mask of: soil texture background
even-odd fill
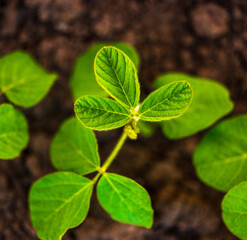
[[[30,142],[19,158],[11,161],[0,160],[0,240],[33,240],[38,239],[30,221],[28,206],[28,191],[33,182],[44,175],[55,171],[50,162],[49,153],[49,146],[52,138],[62,122],[73,113],[73,102],[68,84],[73,65],[77,57],[92,44],[99,41],[124,41],[133,45],[139,53],[141,58],[140,80],[142,94],[148,94],[152,89],[152,83],[157,76],[168,71],[178,71],[215,79],[228,87],[235,105],[232,115],[247,113],[247,0],[162,0],[117,0],[0,0],[0,56],[17,49],[23,49],[29,53],[48,70],[59,73],[59,77],[46,98],[36,106],[30,109],[22,109],[29,122]],[[154,136],[150,138],[141,137],[136,141],[127,141],[111,168],[110,171],[132,178],[146,188],[150,194],[155,212],[154,224],[151,230],[127,225],[113,221],[100,207],[94,194],[88,217],[82,225],[67,232],[63,239],[68,240],[230,240],[237,239],[226,228],[221,219],[220,204],[224,194],[204,185],[196,176],[192,161],[193,150],[206,131],[185,139],[174,141],[167,140],[158,128]],[[120,131],[97,133],[101,158],[105,159],[120,135]],[[0,102],[7,101],[2,97]]]

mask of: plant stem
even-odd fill
[[[96,176],[92,179],[93,184],[95,184],[100,176],[101,176],[102,173],[100,172],[98,172]]]
[[[125,142],[128,136],[125,132],[123,132],[118,142],[109,156],[106,160],[101,169],[100,167],[98,170],[99,171],[97,175],[92,179],[93,183],[97,183],[96,182],[101,175],[105,173],[105,172],[111,164],[115,158],[118,153]]]
[[[108,168],[120,150],[124,143],[127,138],[127,135],[124,131],[120,138],[118,142],[113,150],[105,162],[101,169],[102,172],[105,172]]]

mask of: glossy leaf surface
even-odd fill
[[[11,159],[16,157],[19,156],[21,151],[25,148],[28,142],[29,137],[28,132],[28,126],[27,121],[25,117],[20,111],[16,109],[10,104],[3,104],[1,105],[0,106],[0,159]]]
[[[93,185],[89,179],[80,176],[73,173],[63,172],[58,172],[46,176],[37,181],[32,187],[30,193],[30,205],[31,219],[34,227],[37,231],[39,238],[43,240],[60,240],[63,234],[70,228],[78,226],[85,218],[88,212]]]
[[[148,121],[158,121],[169,120],[181,116],[185,112],[189,105],[191,101],[192,95],[192,90],[189,84],[185,81],[173,82],[175,83],[168,84],[151,93],[144,101],[141,105],[139,109],[139,116],[141,120]]]
[[[93,95],[106,96],[108,95],[101,86],[97,83],[94,72],[94,59],[97,53],[102,47],[107,46],[114,46],[123,51],[132,61],[137,69],[139,68],[139,58],[138,54],[134,48],[128,44],[121,42],[101,42],[93,45],[84,53],[79,56],[75,64],[72,75],[70,81],[70,86],[74,100],[75,100],[84,95]]]
[[[247,114],[229,119],[217,125],[207,133],[197,147],[194,154],[194,163],[198,175],[200,179],[209,185],[219,190],[227,191],[237,184],[247,179],[247,131]]]
[[[118,221],[139,226],[143,226],[149,229],[152,225],[153,219],[153,210],[152,210],[150,198],[146,190],[134,181],[128,178],[115,174],[107,173],[102,176],[97,186],[97,195],[100,203],[105,210],[110,214],[112,218]]]
[[[84,96],[80,98],[75,102],[75,112],[78,118],[82,124],[89,128],[97,130],[105,130],[117,128],[122,126],[128,122],[130,118],[130,112],[119,103],[113,100],[106,98],[95,96]]]
[[[164,133],[168,138],[173,139],[177,139],[189,136],[194,134],[208,127],[214,123],[219,119],[229,113],[233,108],[233,103],[229,97],[229,92],[224,86],[217,82],[212,80],[197,77],[185,74],[179,73],[168,73],[161,76],[156,80],[154,85],[154,89],[157,89],[162,86],[169,83],[180,80],[185,80],[189,82],[193,90],[193,98],[191,103],[189,107],[183,115],[178,118],[169,121],[165,121],[161,123],[162,129]]]
[[[128,109],[132,109],[136,107],[139,101],[140,93],[140,88],[139,84],[136,70],[134,65],[127,55],[120,50],[116,48],[112,47],[103,47],[97,54],[95,58],[94,68],[95,70],[96,79],[99,84],[107,93],[124,106]]]
[[[49,74],[26,53],[21,51],[16,51],[0,58],[0,88],[1,92],[5,94],[9,100],[17,105],[25,107],[30,107],[38,103],[46,94],[49,90],[58,75],[54,74]]]
[[[78,119],[74,118],[70,118],[64,122],[55,136],[52,142],[50,152],[52,162],[55,168],[62,171],[72,171],[82,175],[93,172],[100,166],[100,161],[99,159],[97,142],[93,131],[87,128],[80,123]]]

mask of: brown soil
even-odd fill
[[[30,223],[28,208],[28,192],[31,185],[35,180],[54,170],[50,164],[49,153],[49,145],[52,137],[64,119],[73,114],[73,103],[68,86],[71,70],[76,57],[94,43],[101,40],[112,41],[125,41],[135,46],[140,54],[142,62],[140,73],[142,92],[146,94],[150,92],[154,78],[167,71],[181,71],[215,79],[224,84],[230,89],[232,98],[236,103],[233,115],[247,112],[247,0],[188,0],[184,1],[174,0],[145,0],[141,1],[107,0],[0,0],[0,54],[3,55],[15,49],[25,49],[49,70],[58,72],[60,76],[47,97],[35,107],[23,111],[29,120],[31,139],[28,147],[19,158],[12,161],[0,161],[0,240],[37,240],[36,234]],[[204,240],[232,240],[236,239],[225,227],[221,219],[220,203],[223,195],[200,182],[195,174],[191,158],[193,150],[204,133],[182,140],[169,142],[158,129],[151,139],[140,138],[136,142],[128,141],[112,166],[111,171],[133,178],[145,187],[151,195],[155,215],[153,228],[148,230],[115,222],[102,210],[94,196],[88,218],[82,225],[68,232],[63,239],[98,240]],[[102,159],[105,159],[119,135],[119,130],[106,133],[97,133]]]

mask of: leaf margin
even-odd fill
[[[101,129],[97,129],[93,127],[86,126],[81,120],[78,116],[77,112],[76,114],[75,106],[78,101],[82,98],[91,97],[97,97],[110,100],[118,104],[120,104],[120,106],[125,108],[125,110],[129,111],[129,109],[126,109],[123,105],[118,102],[114,100],[109,98],[110,97],[104,97],[96,95],[84,95],[80,97],[74,102],[74,112],[76,117],[80,122],[81,124],[87,128],[92,129],[90,130],[102,131],[111,130],[119,128],[125,126],[131,119],[131,115],[125,115],[129,117],[128,121],[122,125],[118,127],[107,128]],[[117,115],[117,112],[116,113]]]
[[[59,77],[58,73],[54,72],[49,72],[42,64],[38,62],[36,58],[34,58],[29,52],[22,50],[18,50],[18,49],[4,55],[0,57],[0,61],[5,59],[5,64],[7,63],[8,64],[9,59],[13,58],[13,56],[17,55],[18,57],[21,56],[23,57],[36,68],[35,71],[40,73],[34,77],[41,76],[40,72],[41,73],[42,72],[42,77],[44,77],[43,75],[45,75],[47,79],[49,76],[49,83],[47,88],[39,97],[39,98],[32,102],[27,104],[22,102],[21,103],[17,100],[16,99],[15,94],[14,94],[10,91],[11,89],[15,89],[17,84],[17,90],[19,85],[21,86],[24,85],[29,82],[33,83],[32,79],[20,84],[21,81],[13,82],[9,83],[7,89],[5,86],[3,91],[3,87],[1,85],[1,79],[0,82],[0,95],[4,93],[5,96],[11,103],[24,108],[28,108],[32,107],[36,105],[43,100]],[[18,83],[15,85],[13,85],[13,83]],[[13,87],[10,88],[11,84]],[[12,75],[11,78],[13,77]]]
[[[137,182],[130,178],[117,174],[113,173],[105,172],[100,179],[97,184],[96,189],[96,193],[98,201],[103,210],[114,220],[120,223],[122,223],[140,227],[144,227],[148,229],[151,229],[152,225],[153,225],[154,211],[152,207],[152,203],[151,198],[149,194],[146,189]],[[104,180],[107,181],[112,187],[112,180],[111,182],[108,176],[110,175],[111,176],[119,177],[123,179],[127,180],[133,183],[145,192],[146,195],[150,205],[151,215],[152,213],[151,222],[147,225],[141,224],[137,224],[126,222],[128,221],[123,221],[119,220],[110,213],[100,201],[98,192],[99,186],[100,183],[104,176]],[[107,177],[105,176],[108,175]],[[115,188],[114,186],[113,188]]]
[[[19,157],[21,154],[27,147],[30,141],[29,124],[27,119],[25,115],[17,108],[10,103],[7,102],[5,103],[0,104],[0,108],[4,106],[11,108],[11,111],[15,111],[22,119],[25,125],[25,136],[26,134],[25,144],[23,144],[23,145],[16,154],[10,157],[5,158],[1,157],[1,160],[7,161],[12,160],[15,158]],[[1,132],[0,134],[1,136]]]
[[[49,173],[36,180],[36,181],[32,183],[29,189],[28,196],[28,207],[30,214],[31,225],[32,225],[35,230],[38,237],[43,240],[47,240],[40,237],[42,236],[39,234],[40,230],[39,232],[35,226],[34,228],[34,226],[31,213],[31,193],[35,184],[43,180],[44,178],[57,174],[57,175],[61,173],[64,174],[72,174],[77,176],[78,177],[84,178],[88,180],[88,182],[86,185],[92,184],[90,195],[89,193],[89,200],[88,209],[86,214],[79,224],[78,224],[75,226],[66,227],[66,228],[63,233],[60,234],[59,239],[60,240],[61,240],[65,233],[70,229],[77,227],[81,224],[83,223],[87,216],[90,208],[90,202],[94,188],[94,182],[88,178],[84,176],[82,176],[73,172],[63,171],[57,171],[59,172],[55,172]],[[78,190],[81,191],[82,189]]]
[[[140,119],[140,120],[150,122],[154,122],[169,121],[169,120],[177,118],[183,115],[184,113],[189,107],[192,101],[193,97],[193,90],[190,83],[188,81],[184,80],[177,80],[179,81],[175,81],[171,83],[166,84],[157,89],[149,94],[146,98],[140,105],[140,108],[148,98],[149,96],[162,88],[167,86],[170,85],[175,84],[173,83],[183,82],[187,83],[187,84],[189,87],[191,91],[191,96],[190,100],[188,104],[184,109],[183,112],[176,116],[163,120],[151,120],[153,121],[142,119],[141,116],[143,113],[142,114],[138,114]]]
[[[137,107],[140,100],[140,86],[137,69],[136,69],[135,65],[132,60],[131,60],[127,54],[126,54],[121,50],[114,46],[105,46],[100,49],[99,50],[96,55],[94,61],[94,72],[96,80],[100,87],[111,97],[116,101],[119,103],[128,110],[129,110],[133,109]],[[138,93],[136,97],[136,102],[134,105],[136,106],[131,106],[130,108],[125,104],[121,101],[119,100],[102,85],[98,80],[96,70],[96,61],[99,54],[103,49],[107,49],[108,48],[112,48],[121,53],[130,61],[134,70],[134,75],[135,73],[136,79],[135,84],[137,88],[136,88]]]

